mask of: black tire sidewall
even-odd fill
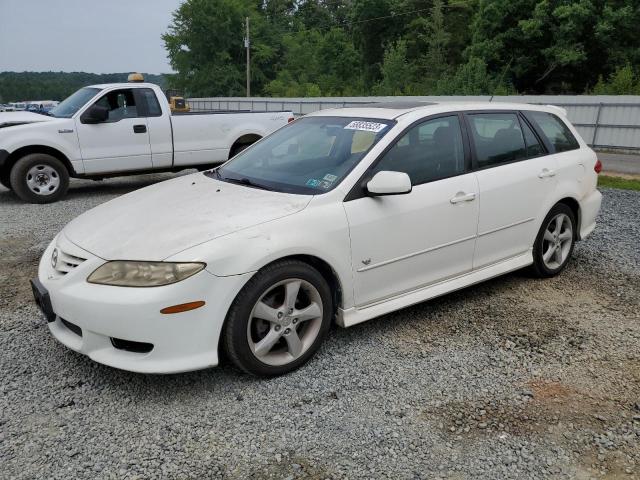
[[[12,191],[12,187],[10,181],[10,170],[6,170],[1,172],[0,173],[0,184],[4,187]]]
[[[325,279],[316,269],[305,263],[293,260],[279,262],[266,267],[258,272],[245,286],[237,296],[230,309],[223,330],[223,344],[226,354],[237,367],[248,373],[259,376],[275,376],[285,374],[298,368],[308,361],[319,348],[329,329],[333,313],[333,304],[331,290]],[[309,282],[319,291],[323,304],[323,315],[322,324],[313,345],[299,358],[293,362],[282,366],[274,366],[266,364],[257,359],[251,350],[247,338],[247,327],[252,309],[263,293],[271,286],[289,278],[298,278]]]
[[[577,236],[577,228],[575,216],[572,210],[568,206],[563,203],[558,203],[549,212],[542,223],[538,233],[534,244],[533,253],[534,261],[533,268],[535,275],[542,277],[551,277],[560,273],[567,265],[572,256]],[[562,265],[555,269],[550,269],[545,263],[543,259],[543,241],[544,233],[551,219],[561,213],[567,215],[571,221],[573,236],[570,250],[566,259]]]
[[[39,153],[33,153],[19,159],[13,167],[10,174],[10,180],[11,186],[15,193],[23,200],[30,203],[40,204],[56,202],[66,194],[69,184],[69,172],[63,163],[59,160],[51,155]],[[60,184],[56,192],[49,195],[39,195],[31,191],[26,182],[26,177],[28,170],[38,164],[44,164],[50,166],[55,169],[59,176]]]

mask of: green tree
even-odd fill
[[[414,77],[414,68],[407,60],[407,46],[405,40],[399,40],[398,42],[389,45],[385,51],[384,58],[381,70],[382,74],[382,79],[374,89],[375,95],[401,95],[410,93],[409,89]]]
[[[636,77],[630,64],[618,69],[605,81],[601,75],[598,81],[590,93],[596,95],[640,95],[640,78]]]

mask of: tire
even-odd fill
[[[547,278],[559,274],[568,264],[574,249],[577,233],[575,216],[572,210],[566,205],[558,202],[550,211],[545,218],[536,237],[533,249],[533,256],[534,262],[530,269],[532,275],[542,278]]]
[[[237,144],[232,147],[230,151],[229,158],[230,159],[232,158],[250,146],[252,144]]]
[[[33,153],[25,156],[17,161],[10,172],[10,182],[13,190],[21,199],[29,203],[42,204],[56,202],[66,194],[69,184],[69,172],[63,163],[51,155],[39,153]]]
[[[11,184],[10,181],[10,170],[5,170],[0,172],[0,185],[10,190],[12,190]]]
[[[222,333],[222,345],[227,356],[236,367],[245,372],[258,376],[268,377],[282,375],[297,369],[309,360],[319,348],[329,329],[333,313],[333,303],[330,287],[320,273],[306,263],[293,260],[283,260],[267,266],[254,275],[237,296],[229,310]],[[288,298],[295,298],[292,303]]]

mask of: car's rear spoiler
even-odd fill
[[[554,105],[546,105],[544,106],[554,110],[559,114],[565,117],[567,117],[567,110],[564,108]]]

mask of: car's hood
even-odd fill
[[[15,112],[0,112],[0,128],[38,122],[50,121],[54,119],[54,117],[30,112],[19,111]]]
[[[305,208],[312,197],[266,191],[216,180],[199,173],[184,176],[150,186],[107,202],[79,216],[65,227],[64,233],[69,240],[85,250],[106,260],[136,260],[159,261],[191,247],[237,231],[295,213]]]

